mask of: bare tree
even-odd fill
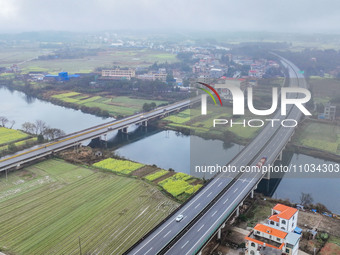
[[[48,139],[52,139],[52,140],[65,135],[65,132],[60,129],[54,128],[46,128],[44,134],[44,136]]]
[[[300,198],[300,200],[301,204],[305,206],[313,203],[314,200],[313,199],[310,193],[306,193],[302,192]]]
[[[44,121],[40,120],[36,120],[35,125],[35,134],[37,135],[42,134],[44,133],[46,128],[48,128],[48,127]]]
[[[12,120],[11,122],[11,126],[10,129],[12,129],[16,122],[14,121],[16,120]]]
[[[5,127],[9,120],[8,121],[7,117],[3,116],[0,116],[0,120],[2,128],[3,127]]]
[[[34,134],[36,129],[36,127],[34,123],[28,122],[26,122],[22,124],[22,129],[26,132],[32,134]]]

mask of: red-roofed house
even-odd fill
[[[296,209],[282,204],[278,204],[272,208],[272,212],[270,217],[268,219],[268,224],[271,225],[275,226],[280,229],[285,230],[283,231],[293,232],[296,227],[297,227],[298,211],[297,209]]]

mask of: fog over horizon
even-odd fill
[[[306,33],[340,33],[340,16],[338,12],[340,8],[340,1],[334,0],[317,1],[313,0],[288,0],[284,1],[274,0],[243,0],[239,1],[221,0],[204,1],[200,0],[174,0],[170,1],[160,0],[62,0],[55,1],[49,0],[0,0],[0,33],[55,30],[60,31],[77,31],[81,32],[123,29],[128,30],[147,30],[174,31],[190,30],[199,31],[224,31],[228,32],[251,31]]]

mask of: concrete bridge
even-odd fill
[[[46,156],[73,146],[77,146],[81,144],[81,142],[91,139],[99,138],[104,135],[117,130],[126,133],[129,126],[139,124],[147,126],[148,120],[164,116],[173,112],[178,111],[200,101],[200,98],[195,98],[186,100],[162,107],[157,108],[149,112],[136,114],[123,119],[117,120],[93,127],[70,134],[54,141],[36,146],[16,153],[16,154],[0,158],[0,172],[13,168],[18,168],[26,163]]]

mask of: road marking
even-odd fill
[[[235,193],[238,189],[239,188],[236,188],[233,193]]]
[[[180,248],[182,249],[187,245],[189,241],[188,241]]]
[[[224,204],[230,199],[227,198],[224,202],[223,204]]]
[[[206,196],[208,197],[213,193],[211,192]]]
[[[218,186],[218,188],[221,184],[222,186],[222,181]]]
[[[191,254],[191,250],[200,242],[203,237],[204,239],[204,236],[201,236],[199,239],[186,254]],[[232,205],[229,205],[224,212],[224,213],[222,213],[218,219],[215,221],[218,222],[223,216],[225,212],[227,212]],[[235,201],[241,196],[242,192],[235,198]],[[244,187],[243,191],[244,190],[249,186],[250,182]],[[213,227],[213,223],[208,230],[208,233]],[[254,179],[256,175],[252,178],[253,179]]]
[[[195,208],[196,210],[197,208],[200,204],[200,203],[196,205]]]
[[[246,180],[247,179],[243,179],[242,183],[244,183]]]
[[[217,212],[216,210],[212,215],[211,217],[213,217]]]
[[[145,254],[149,253],[153,248],[152,246]]]
[[[163,236],[164,239],[171,231],[171,229],[168,233]]]
[[[204,227],[204,223],[198,230],[197,232],[198,232]]]

